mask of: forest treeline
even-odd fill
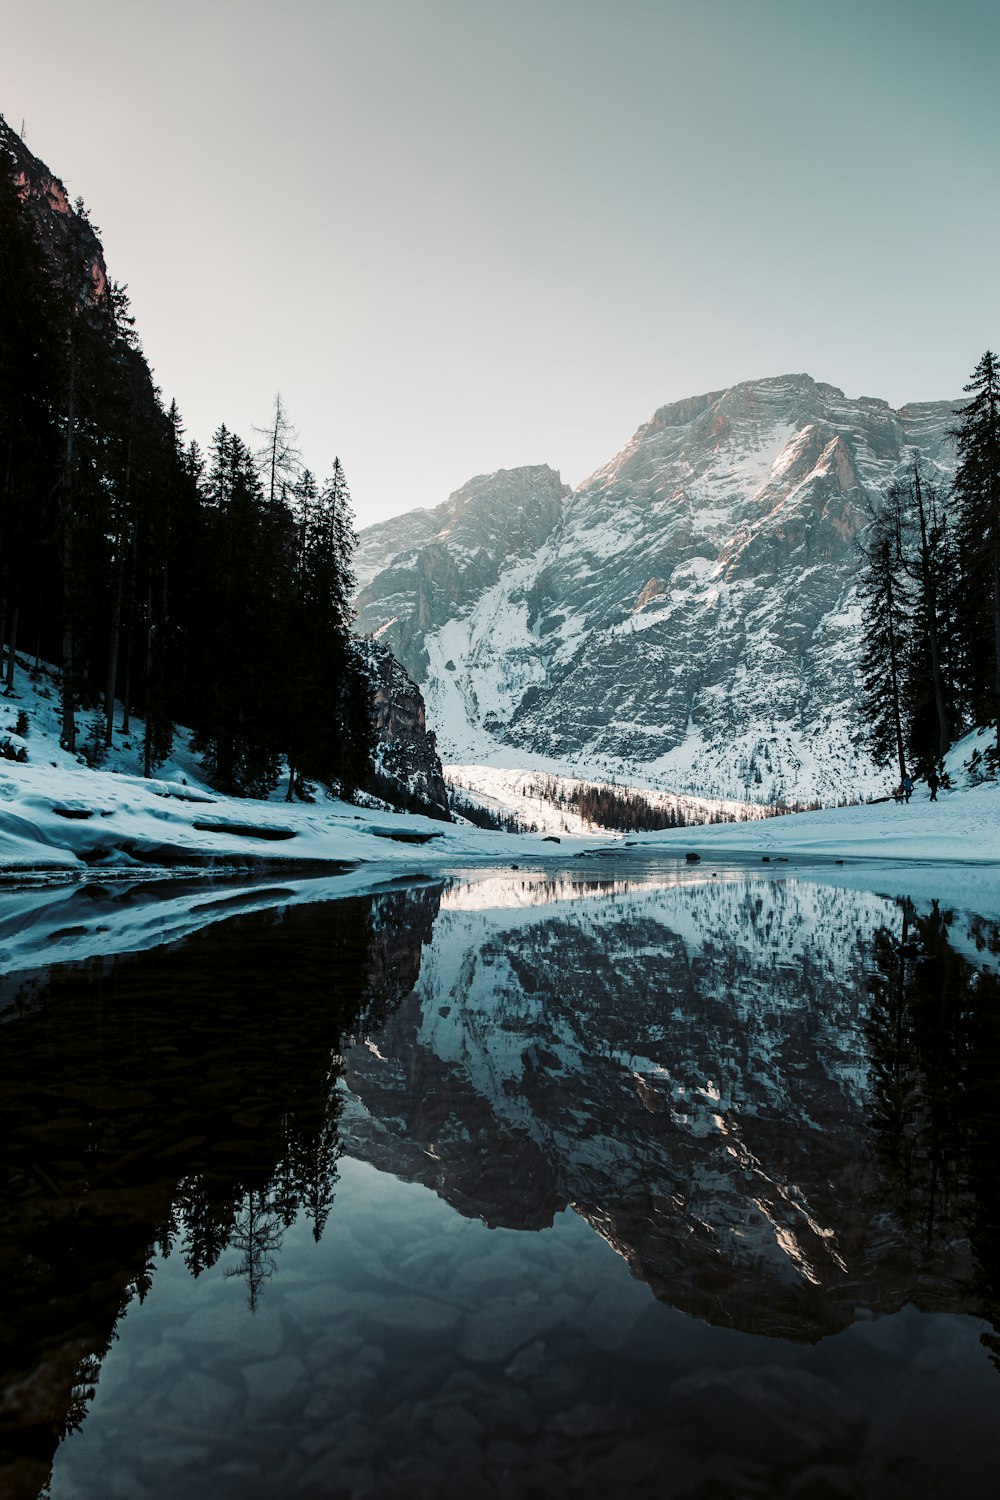
[[[930,482],[915,457],[906,479],[892,486],[874,510],[861,547],[860,593],[863,609],[862,702],[869,726],[871,748],[878,764],[898,766],[899,777],[941,775],[941,761],[951,743],[974,726],[997,722],[1000,709],[1000,361],[987,349],[964,389],[971,399],[956,412],[957,471],[947,489]],[[995,746],[984,755],[983,773],[996,773],[1000,766]]]
[[[304,467],[281,398],[252,446],[221,424],[206,454],[186,439],[176,404],[165,405],[139,344],[125,289],[107,280],[99,241],[84,209],[41,212],[8,144],[0,140],[0,604],[7,690],[13,689],[18,652],[62,665],[61,744],[97,765],[134,712],[144,722],[143,769],[149,776],[170,752],[175,722],[191,727],[211,784],[225,794],[266,796],[287,767],[289,797],[313,780],[350,790],[368,780],[371,752],[369,684],[350,631],[351,558],[356,540],[347,481],[339,459],[323,482]],[[125,717],[114,724],[116,697]]]
[[[578,816],[590,827],[619,832],[650,832],[676,828],[743,821],[739,812],[721,807],[699,816],[692,800],[686,813],[679,798],[667,802],[656,800],[637,788],[579,782],[543,774],[524,781],[520,789],[522,798],[539,800],[561,810]],[[537,831],[537,826],[512,814],[502,814],[463,799],[452,782],[449,791],[452,809],[483,826],[503,828],[509,831]],[[817,809],[818,802],[782,802],[755,808],[755,816],[763,818]]]
[[[637,832],[745,821],[739,812],[721,807],[701,815],[684,812],[679,802],[667,804],[651,800],[639,790],[602,785],[581,784],[575,787],[559,789],[557,800],[577,813],[592,826],[618,831]],[[778,801],[755,809],[756,816],[763,818],[816,809],[820,804],[806,801]]]
[[[665,805],[653,802],[634,789],[582,783],[564,782],[552,777],[534,779],[525,789],[525,795],[537,796],[554,805],[577,814],[587,824],[593,827],[622,832],[656,831],[687,826],[689,821],[677,805]]]

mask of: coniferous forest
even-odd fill
[[[956,411],[957,471],[947,490],[928,482],[916,458],[904,482],[893,485],[875,510],[861,549],[860,589],[864,630],[862,666],[863,702],[869,720],[872,750],[879,764],[898,766],[899,777],[940,775],[940,762],[952,742],[973,726],[996,723],[1000,709],[1000,361],[987,349],[964,389],[971,399]],[[997,753],[992,748],[984,772],[997,770]]]
[[[206,454],[187,438],[176,403],[165,404],[142,351],[125,288],[108,280],[99,239],[82,203],[59,202],[60,184],[31,182],[31,159],[0,120],[0,605],[8,691],[18,670],[16,652],[62,666],[62,744],[99,766],[115,732],[137,714],[144,722],[143,769],[150,776],[170,753],[175,723],[190,725],[210,782],[223,794],[267,796],[287,767],[289,798],[317,781],[349,791],[368,780],[371,752],[369,685],[350,632],[351,557],[356,540],[348,485],[339,459],[324,480],[304,467],[280,395],[269,422],[249,444],[221,423]],[[116,698],[125,717],[115,724]]]

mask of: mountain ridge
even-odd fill
[[[757,800],[854,797],[884,782],[867,752],[857,698],[859,608],[854,586],[857,540],[874,501],[919,457],[928,482],[946,485],[954,470],[954,402],[911,402],[896,410],[878,397],[847,398],[839,388],[802,374],[750,381],[662,406],[607,463],[553,504],[554,471],[543,466],[480,476],[449,498],[448,522],[432,536],[407,515],[361,533],[367,583],[358,594],[358,629],[382,637],[422,686],[444,759],[512,764],[511,755],[645,785]],[[482,517],[501,515],[516,492],[522,529],[507,551]]]

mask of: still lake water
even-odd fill
[[[949,899],[946,873],[936,901],[837,886],[823,869],[632,860],[401,884],[364,897],[272,908],[226,920],[157,950],[9,975],[0,994],[0,1370],[4,1370],[0,1492],[14,1500],[129,1500],[493,1496],[921,1496],[1000,1493],[1000,931]],[[115,914],[149,893],[109,886],[73,898],[101,906],[112,944]]]

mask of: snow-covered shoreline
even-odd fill
[[[821,810],[746,822],[702,825],[627,836],[577,828],[559,835],[501,833],[409,814],[378,811],[335,800],[290,804],[225,798],[190,784],[86,769],[5,763],[0,766],[0,880],[29,872],[82,876],[144,868],[191,871],[203,866],[279,870],[294,865],[375,863],[397,871],[469,859],[503,862],[528,858],[561,858],[596,846],[653,848],[669,852],[729,852],[761,856],[808,855],[838,858],[975,863],[1000,868],[1000,788],[991,783],[941,794],[934,804],[919,787],[909,804],[889,802]]]
[[[105,769],[94,770],[58,746],[58,698],[53,677],[43,671],[33,679],[25,674],[0,730],[12,734],[19,709],[27,711],[29,731],[19,742],[29,760],[0,760],[0,973],[145,948],[174,940],[214,921],[260,909],[367,893],[397,881],[465,879],[485,885],[493,875],[559,880],[592,870],[647,884],[654,864],[670,881],[724,878],[756,866],[759,872],[869,887],[889,894],[938,899],[1000,920],[1000,785],[971,785],[963,767],[976,745],[956,746],[949,768],[955,787],[932,804],[921,785],[908,805],[884,802],[730,823],[695,825],[648,834],[614,834],[595,830],[557,806],[530,805],[538,834],[505,833],[354,805],[319,794],[312,804],[225,798],[206,786],[184,730],[158,780],[136,774],[141,724],[128,737],[119,730]],[[488,770],[489,787],[499,809],[526,811],[524,773]],[[457,779],[476,782],[480,768],[467,767]],[[698,815],[693,798],[684,812]]]
[[[641,790],[649,799],[674,802],[692,822],[688,827],[646,834],[614,834],[588,827],[579,816],[526,794],[549,773],[481,766],[445,767],[446,774],[496,809],[526,815],[540,828],[537,834],[505,833],[358,806],[318,794],[312,803],[285,803],[279,791],[269,802],[222,797],[207,785],[187,731],[179,728],[172,753],[155,780],[139,775],[143,725],[134,718],[130,734],[117,727],[104,769],[94,770],[59,745],[59,677],[51,666],[29,671],[22,666],[14,695],[0,700],[0,737],[14,734],[19,713],[29,725],[19,742],[27,762],[0,759],[0,883],[28,875],[77,879],[143,872],[154,875],[215,870],[323,873],[323,866],[371,865],[373,877],[465,862],[505,864],[566,857],[596,846],[636,845],[669,854],[708,851],[746,855],[965,862],[1000,866],[1000,784],[971,785],[966,764],[993,741],[993,732],[972,734],[953,748],[946,765],[953,787],[932,804],[920,782],[909,804],[881,802],[759,819],[753,806]],[[750,821],[698,825],[694,820],[720,812]]]
[[[485,904],[516,905],[518,884],[541,884],[550,894],[594,881],[669,885],[744,879],[787,879],[866,889],[888,897],[932,901],[1000,922],[1000,793],[992,786],[951,793],[931,807],[924,801],[797,814],[750,824],[711,825],[628,837],[563,835],[557,844],[540,835],[504,834],[407,815],[363,811],[341,802],[290,807],[217,798],[210,804],[179,799],[166,784],[81,770],[48,780],[42,768],[4,766],[0,774],[0,978],[44,966],[144,950],[179,940],[217,921],[297,904],[333,901],[394,886],[455,881]],[[230,831],[197,829],[208,813]],[[294,835],[280,841],[258,837],[264,828]],[[152,864],[142,857],[147,849],[176,862]],[[96,840],[107,841],[104,857],[93,858]],[[56,807],[91,815],[66,818]],[[240,823],[254,831],[247,836],[233,831]]]

